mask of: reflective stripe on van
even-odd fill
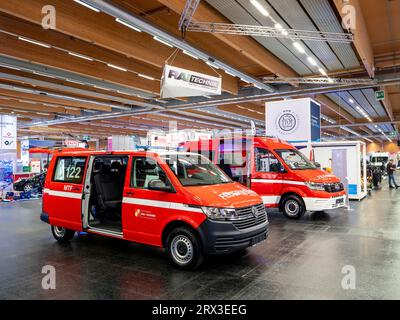
[[[51,190],[49,189],[45,189],[44,188],[43,193],[49,194],[47,195],[62,197],[76,199],[82,199],[82,193],[78,193],[62,191]]]
[[[124,197],[123,199],[123,203],[140,205],[147,206],[162,208],[174,209],[177,210],[194,212],[198,212],[202,213],[202,212],[201,208],[190,207],[181,203],[163,201],[144,199],[138,198]]]
[[[257,183],[264,183],[273,184],[280,183],[284,184],[299,185],[305,185],[305,183],[300,181],[281,180],[266,179],[252,179],[251,182]]]

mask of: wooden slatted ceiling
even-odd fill
[[[128,57],[134,58],[140,61],[157,67],[162,68],[166,59],[170,56],[174,49],[168,47],[154,40],[150,35],[134,31],[118,23],[111,17],[102,13],[97,13],[91,10],[82,10],[82,6],[78,4],[59,0],[53,0],[52,3],[57,9],[57,31],[94,44],[107,49],[115,51]],[[41,9],[44,5],[48,4],[46,0],[32,0],[23,2],[15,1],[4,1],[0,2],[0,11],[8,13],[40,25],[42,20]],[[206,73],[209,69],[207,65],[203,62],[195,60],[187,56],[182,56],[176,63],[177,66],[186,67],[190,66],[192,70]],[[232,93],[237,93],[238,89],[238,80],[224,73],[223,78],[223,89]]]

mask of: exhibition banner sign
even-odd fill
[[[303,99],[284,100],[266,103],[266,134],[292,142],[301,142],[320,141],[321,133],[321,118],[320,105],[316,102],[309,98]]]
[[[221,78],[208,75],[172,66],[168,65],[165,65],[162,79],[161,80],[161,90],[160,94],[161,98],[187,97],[188,96],[217,95],[220,95],[222,82]]]
[[[0,149],[11,150],[13,150],[17,149],[17,118],[14,116],[5,115],[1,115],[0,118]]]

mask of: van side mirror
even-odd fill
[[[169,192],[173,192],[175,191],[172,186],[169,186],[167,185],[162,181],[158,179],[152,179],[148,184],[148,190],[156,191]]]
[[[321,168],[321,164],[317,162],[314,162],[315,166],[319,169]]]
[[[279,173],[286,173],[286,172],[285,168],[281,165],[279,169]]]

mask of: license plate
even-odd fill
[[[252,247],[253,246],[265,240],[266,240],[267,237],[266,234],[263,234],[252,238],[251,243]]]
[[[336,199],[336,203],[337,205],[342,204],[343,204],[344,200],[343,198],[338,198],[340,199]]]

